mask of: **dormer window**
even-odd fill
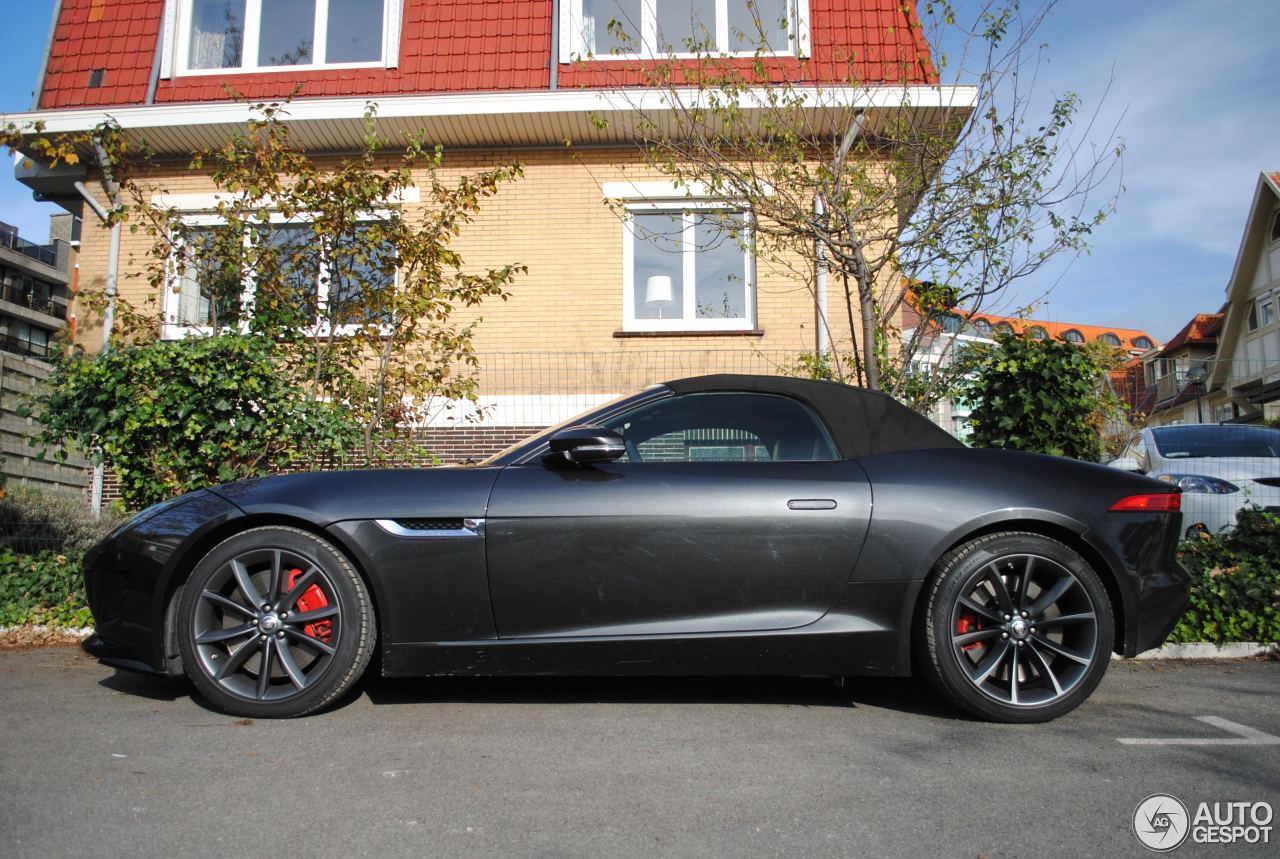
[[[1147,336],[1139,336],[1132,341],[1135,348],[1145,350],[1149,350],[1154,348],[1154,343]]]
[[[805,20],[808,3],[803,0],[563,0],[570,46],[561,60],[568,63],[572,58],[627,59],[690,56],[700,53],[751,55],[760,50],[767,54],[807,56],[808,28]]]
[[[395,46],[399,40],[400,0],[179,0],[177,5],[178,67],[180,73],[201,74],[216,72],[331,67],[346,68],[394,65]]]
[[[1062,337],[1066,342],[1077,344],[1083,344],[1085,340],[1084,336],[1078,330],[1072,329],[1068,329],[1067,331],[1063,332]]]
[[[1047,332],[1042,326],[1034,326],[1029,329],[1030,336],[1036,340],[1045,340],[1049,338]]]
[[[978,318],[971,321],[973,328],[983,335],[990,335],[993,329],[991,324],[986,318]]]
[[[1111,347],[1118,348],[1121,346],[1121,342],[1118,336],[1111,332],[1107,332],[1098,336],[1097,340]]]

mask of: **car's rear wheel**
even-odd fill
[[[917,627],[916,660],[934,686],[957,705],[983,718],[1003,722],[1040,722],[1053,719],[1079,706],[1095,689],[1108,666],[1113,630],[1112,609],[1103,583],[1087,562],[1068,547],[1044,536],[1027,533],[998,533],[967,542],[941,558],[925,588],[922,617]]]
[[[217,707],[237,715],[256,717],[293,717],[312,712],[336,700],[356,683],[371,659],[376,638],[376,623],[367,587],[346,558],[331,545],[306,531],[285,527],[264,527],[242,532],[220,543],[196,566],[184,589],[178,608],[179,640],[185,670],[202,693]]]

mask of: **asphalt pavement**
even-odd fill
[[[0,653],[0,852],[3,857],[622,857],[1116,857],[1153,855],[1134,836],[1134,810],[1148,795],[1165,793],[1183,802],[1191,819],[1200,807],[1246,818],[1234,844],[1185,842],[1169,856],[1280,856],[1280,662],[1114,662],[1096,695],[1074,713],[1042,726],[993,725],[971,720],[910,680],[853,679],[841,690],[829,680],[792,678],[497,678],[372,681],[337,707],[302,720],[249,722],[212,711],[185,682],[148,679],[103,667],[71,647]],[[1231,836],[1233,827],[1206,826],[1201,820],[1200,838]],[[1262,842],[1260,802],[1277,812]]]

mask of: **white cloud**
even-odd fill
[[[1280,74],[1280,51],[1276,51],[1276,34],[1280,32],[1280,5],[1271,0],[1247,0],[1229,5],[1198,2],[1071,2],[1061,4],[1041,32],[1053,60],[1041,76],[1040,86],[1051,92],[1075,91],[1095,105],[1113,70],[1115,77],[1098,125],[1105,130],[1125,110],[1120,132],[1126,143],[1124,193],[1117,213],[1094,234],[1094,254],[1075,262],[1050,297],[1053,317],[1145,329],[1165,340],[1194,314],[1218,309],[1259,172],[1280,169],[1280,117],[1274,93]],[[1046,278],[1020,288],[1019,295],[1034,296],[1050,284]]]

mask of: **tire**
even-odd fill
[[[218,545],[197,564],[182,593],[178,609],[178,640],[186,672],[203,695],[218,708],[234,715],[267,718],[289,718],[311,713],[337,700],[354,685],[370,662],[377,636],[372,604],[365,583],[344,556],[328,543],[303,530],[287,527],[263,527],[241,532]]]
[[[959,707],[992,722],[1029,723],[1049,721],[1075,709],[1096,689],[1109,663],[1113,629],[1112,607],[1100,577],[1076,552],[1056,541],[1038,534],[1011,532],[983,536],[958,547],[941,558],[925,588],[915,647],[917,663],[935,688]]]

